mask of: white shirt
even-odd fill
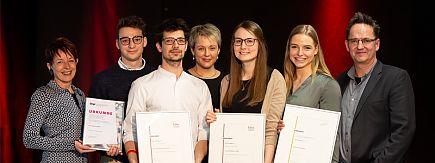
[[[137,68],[131,68],[122,62],[122,58],[121,56],[118,60],[118,64],[120,67],[121,68],[125,70],[134,71],[138,70],[142,70],[145,66],[146,63],[145,59],[142,58],[142,63],[143,63],[141,67]]]
[[[124,121],[124,143],[128,141],[133,141],[137,142],[137,134],[135,118],[136,112],[157,112],[172,111],[189,112],[191,117],[193,141],[194,147],[199,140],[207,140],[209,129],[205,119],[207,110],[212,110],[211,96],[208,88],[204,81],[190,75],[183,71],[177,81],[176,75],[163,69],[159,65],[158,69],[148,74],[137,79],[133,82],[129,93],[125,120]]]

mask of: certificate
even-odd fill
[[[107,100],[92,98],[86,98],[86,106],[84,118],[83,139],[83,144],[91,146],[91,149],[101,150],[108,151],[111,146],[117,146],[122,153],[122,126],[124,115],[124,101],[119,101]]]
[[[139,158],[139,162],[156,163],[170,163],[177,162],[194,163],[194,152],[192,136],[192,128],[190,120],[190,114],[186,112],[137,112],[136,114],[137,134]]]
[[[332,159],[337,132],[341,113],[333,111],[299,106],[287,104],[284,113],[284,117],[283,119],[285,126],[280,133],[274,162],[285,163],[330,163]]]
[[[244,162],[255,163],[263,163],[264,159],[265,124],[265,114],[253,114],[231,113],[216,113],[217,119],[216,121],[210,124],[209,157],[209,163],[240,163]]]

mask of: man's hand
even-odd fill
[[[109,149],[106,153],[108,156],[113,156],[122,155],[122,152],[119,152],[120,150],[118,146],[119,145],[111,145]]]
[[[211,125],[209,124],[213,122],[216,121],[216,117],[217,118],[215,113],[211,111],[207,111],[206,117],[206,121],[208,125]]]

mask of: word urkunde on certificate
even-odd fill
[[[112,146],[117,146],[122,151],[122,142],[121,138],[122,130],[122,126],[124,106],[124,102],[120,101],[107,100],[92,98],[86,98],[86,106],[84,119],[83,138],[83,144],[91,146],[92,149],[102,150],[106,151]]]

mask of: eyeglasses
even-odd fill
[[[359,39],[356,38],[352,39],[348,39],[348,43],[352,46],[357,46],[359,44],[360,40],[364,46],[366,46],[370,44],[372,42],[376,40],[377,39],[371,39],[367,38]]]
[[[130,40],[132,40],[134,44],[138,44],[142,43],[143,37],[145,36],[135,36],[131,38],[127,37],[123,37],[119,38],[120,43],[125,46],[125,45],[129,45],[130,44]]]
[[[178,45],[185,45],[186,43],[186,38],[177,38],[170,37],[166,38],[163,38],[163,42],[167,45],[173,45],[175,42],[176,41]]]
[[[250,38],[243,39],[239,38],[236,38],[232,41],[234,42],[234,46],[241,46],[244,41],[246,43],[244,44],[248,46],[252,46],[256,43],[254,42],[258,39]]]

